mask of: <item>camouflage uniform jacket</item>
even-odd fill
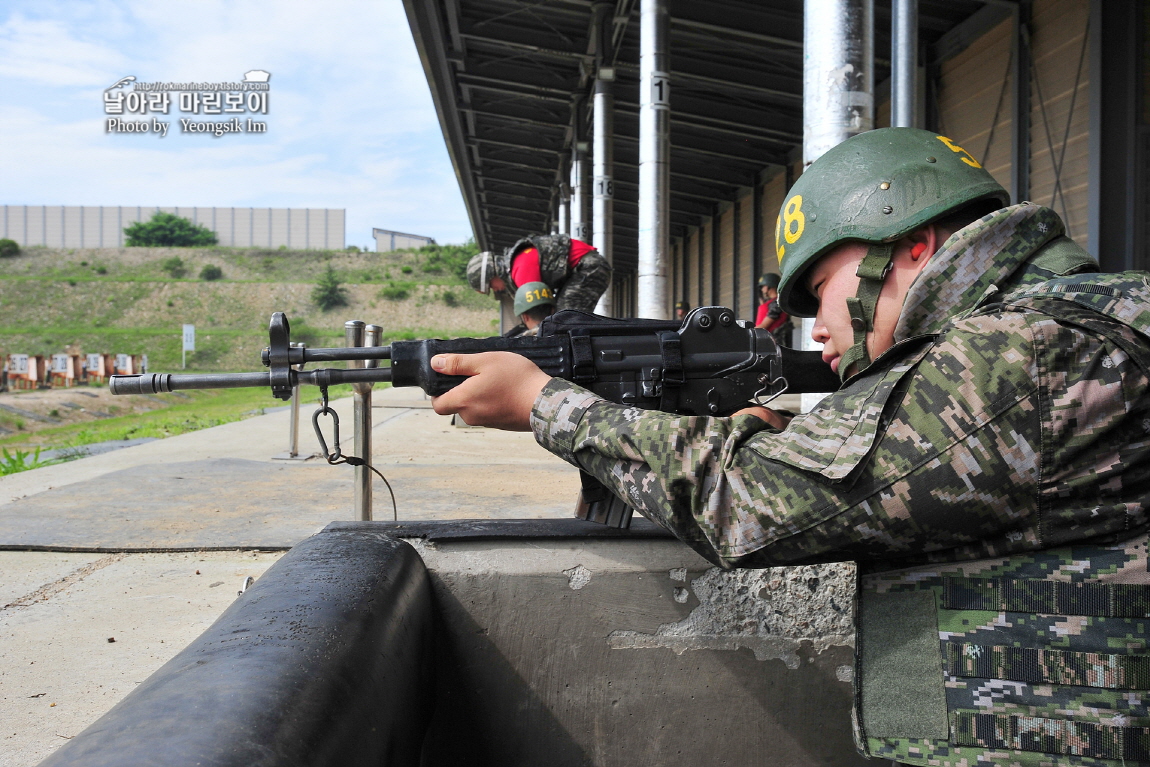
[[[1150,667],[1150,656],[1136,654],[1150,641],[1145,497],[1150,487],[1150,274],[1100,275],[1084,252],[1064,237],[1061,220],[1048,208],[1023,204],[990,215],[953,235],[931,260],[907,295],[891,349],[811,411],[778,432],[751,416],[724,418],[683,417],[614,405],[561,381],[550,382],[535,404],[532,426],[539,443],[586,471],[722,567],[856,559],[862,568],[856,732],[863,753],[909,763],[963,767],[976,764],[1150,765]]]
[[[570,270],[568,264],[571,242],[569,235],[558,234],[556,235],[530,235],[519,240],[505,251],[502,272],[509,276],[511,272],[511,264],[517,254],[526,249],[533,248],[538,249],[541,280],[549,286],[558,290],[568,278]],[[511,289],[513,293],[519,286],[512,285]]]

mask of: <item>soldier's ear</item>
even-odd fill
[[[904,268],[911,268],[917,271],[921,270],[934,254],[941,243],[939,228],[933,224],[928,224],[899,240],[895,245],[893,256],[895,265]]]

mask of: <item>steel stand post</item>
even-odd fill
[[[803,167],[808,167],[825,152],[854,135],[872,129],[874,120],[874,0],[804,0],[804,41],[803,110],[804,118]],[[811,337],[815,320],[806,317],[802,322],[801,349],[806,350],[822,349]],[[825,395],[805,392],[801,397],[803,413],[812,410]]]
[[[353,385],[353,441],[352,454],[371,463],[371,403],[372,383],[358,383]],[[354,506],[357,518],[361,521],[372,521],[372,472],[365,466],[355,466],[354,471]],[[345,344],[349,347],[362,347],[366,345],[366,327],[364,322],[357,320],[345,322]],[[348,361],[348,369],[361,369],[369,366],[367,361]]]
[[[299,454],[299,420],[300,398],[300,386],[298,384],[293,387],[291,403],[291,416],[290,435],[289,458],[296,458]],[[293,343],[292,345],[299,348],[303,348],[307,345],[303,343]],[[304,367],[304,362],[296,366],[297,371],[302,371]]]
[[[315,454],[300,457],[299,451],[299,431],[300,387],[297,383],[293,388],[290,406],[291,410],[288,451],[272,456],[272,460],[288,460],[305,461],[311,459]],[[292,343],[291,347],[306,348],[306,343]],[[298,371],[302,371],[306,365],[302,363],[294,367]]]
[[[891,127],[915,127],[917,121],[915,111],[917,95],[918,49],[918,0],[893,0],[892,7],[891,95]]]
[[[593,99],[593,169],[592,244],[609,264],[613,266],[613,244],[614,236],[613,181],[614,101],[613,90],[615,71],[613,67],[600,67],[596,81]],[[611,280],[607,286],[597,304],[596,313],[607,316],[614,314]]]
[[[668,277],[670,202],[670,107],[669,14],[666,0],[640,0],[640,68],[638,262],[638,317],[669,320]]]

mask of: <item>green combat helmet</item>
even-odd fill
[[[858,363],[859,372],[871,363],[865,345],[865,334],[873,328],[874,310],[883,281],[890,266],[894,242],[920,227],[976,200],[997,200],[1002,206],[1009,204],[1009,194],[968,152],[945,136],[915,128],[887,128],[861,133],[832,148],[812,164],[792,186],[776,221],[775,243],[781,271],[779,302],[786,313],[801,317],[815,316],[819,303],[806,287],[805,273],[820,257],[847,240],[872,244],[856,272],[861,279],[857,295],[847,300],[854,330],[854,345],[843,355],[838,369],[844,380],[851,365]]]
[[[548,305],[557,305],[552,289],[544,282],[530,282],[520,287],[515,294],[513,310],[516,316],[521,315],[536,307]]]
[[[469,261],[466,274],[468,282],[472,288],[478,292],[486,294],[490,291],[491,280],[496,277],[506,279],[506,275],[502,271],[501,259],[497,258],[493,253],[486,251],[473,256]]]
[[[759,278],[758,285],[760,288],[765,287],[777,289],[780,283],[780,277],[778,274],[770,273],[765,273]]]

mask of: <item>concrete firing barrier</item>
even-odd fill
[[[43,765],[336,765],[369,764],[468,767],[623,765],[861,765],[851,744],[853,568],[833,565],[722,572],[654,525],[639,519],[628,532],[576,520],[493,520],[419,523],[333,523],[286,554],[202,636]]]

